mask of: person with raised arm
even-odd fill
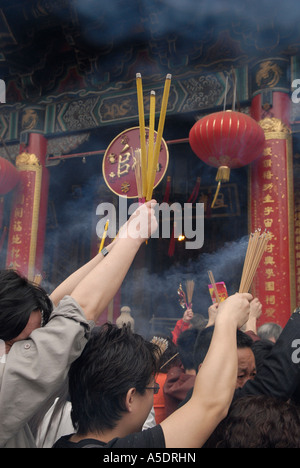
[[[41,407],[46,400],[53,402],[67,376],[70,365],[82,352],[88,340],[91,329],[120,286],[135,256],[143,242],[158,228],[154,210],[156,202],[152,200],[139,207],[121,229],[117,238],[107,250],[109,255],[99,254],[91,261],[72,275],[48,297],[45,291],[16,272],[11,270],[0,271],[0,340],[4,353],[0,358],[0,447],[17,448],[35,447],[35,443],[27,422]]]
[[[72,364],[69,374],[69,388],[72,407],[72,421],[78,432],[62,437],[54,444],[54,448],[101,448],[105,447],[124,448],[197,448],[202,446],[219,423],[227,414],[235,389],[237,370],[237,353],[236,332],[249,318],[251,294],[245,293],[237,293],[220,304],[210,347],[202,366],[197,375],[193,395],[189,401],[156,426],[143,431],[142,426],[153,404],[153,394],[159,389],[154,379],[157,372],[157,352],[155,345],[125,326],[121,329],[111,324],[105,324],[89,341],[80,357]]]

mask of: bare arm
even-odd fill
[[[56,307],[61,300],[65,295],[70,295],[75,288],[85,276],[97,266],[104,258],[102,254],[98,253],[94,258],[77,270],[72,274],[64,281],[51,293],[50,297]],[[114,241],[105,248],[110,252],[114,245],[116,241]]]
[[[218,313],[215,323],[215,327],[210,347],[206,357],[197,375],[192,396],[189,401],[161,423],[167,448],[192,448],[201,447],[208,438],[217,425],[226,415],[234,393],[237,373],[237,346],[236,331],[248,318],[250,308],[249,301],[253,298],[249,293],[232,295],[219,305]]]
[[[112,248],[110,253],[89,272],[75,287],[71,295],[80,305],[83,309],[87,319],[96,321],[99,316],[119,289],[126,274],[135,256],[141,245],[157,228],[157,222],[155,216],[153,207],[156,202],[152,200],[138,208],[125,225],[120,231],[118,240]],[[135,229],[138,224],[139,230]]]

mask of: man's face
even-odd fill
[[[255,358],[253,352],[250,348],[240,348],[237,350],[238,354],[238,372],[237,379],[236,388],[242,388],[249,379],[254,379],[256,372]]]

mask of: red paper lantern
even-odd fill
[[[207,164],[218,168],[216,179],[219,183],[218,188],[221,182],[228,182],[230,175],[230,169],[244,166],[250,163],[262,154],[265,140],[264,132],[260,125],[252,118],[245,114],[239,112],[228,110],[210,114],[198,120],[194,125],[190,131],[189,140],[191,148],[200,159]],[[215,202],[217,192],[214,199]]]
[[[0,158],[0,195],[4,195],[11,191],[17,184],[18,183],[20,179],[20,175],[18,171],[13,164],[12,164],[7,160],[1,157]]]

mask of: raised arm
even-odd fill
[[[61,300],[65,295],[70,295],[75,288],[86,275],[91,271],[102,261],[104,257],[102,253],[98,253],[95,257],[73,273],[65,280],[51,293],[50,297],[56,307]],[[105,247],[109,253],[115,244],[116,241],[115,241]]]
[[[100,262],[78,283],[70,294],[80,305],[83,309],[87,319],[96,321],[99,316],[119,289],[126,274],[135,256],[141,245],[157,228],[157,221],[155,217],[154,207],[156,202],[152,200],[140,206],[120,230],[117,241],[107,256]]]
[[[237,373],[237,345],[236,332],[247,320],[249,315],[251,295],[247,293],[232,295],[219,305],[218,312],[215,322],[215,326],[211,344],[205,359],[197,375],[192,396],[189,401],[161,423],[167,448],[194,448],[201,447],[221,420],[226,416],[234,393]]]

